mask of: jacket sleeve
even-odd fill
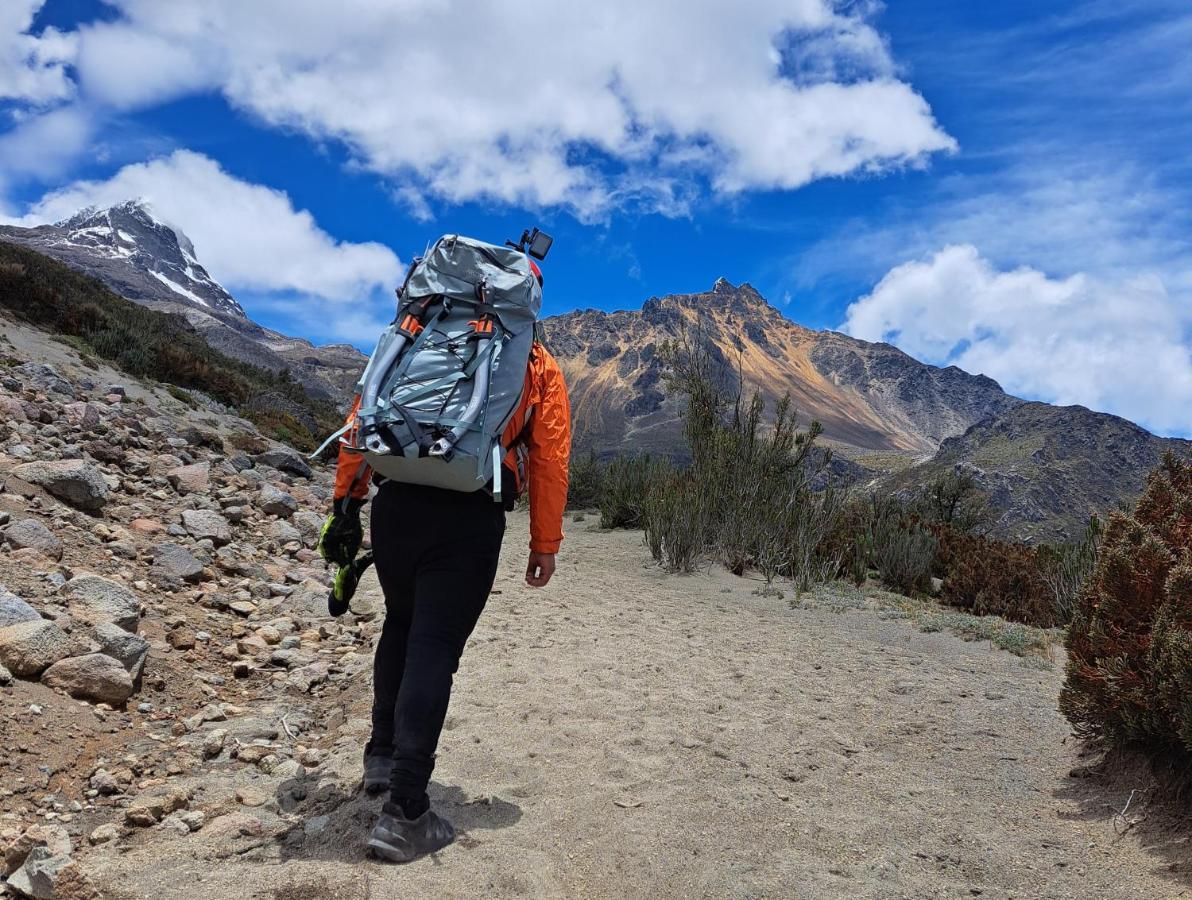
[[[335,508],[339,511],[347,499],[365,500],[369,493],[372,471],[362,454],[349,449],[344,443],[340,443],[337,462],[333,500]],[[357,396],[346,420],[346,424],[354,425],[361,398]]]
[[[563,537],[562,524],[568,489],[568,470],[570,454],[571,426],[569,400],[562,372],[556,361],[543,347],[539,347],[540,358],[534,372],[538,402],[530,420],[528,439],[528,480],[530,511],[530,550],[540,553],[557,553]]]

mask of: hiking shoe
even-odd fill
[[[455,831],[450,823],[429,809],[414,820],[406,819],[400,808],[392,803],[385,803],[381,816],[370,835],[368,846],[372,854],[389,861],[399,863],[409,862],[423,855],[435,852],[451,843],[455,837]]]
[[[363,787],[367,794],[374,795],[388,789],[393,762],[391,751],[372,752],[367,746],[364,753],[363,770]]]

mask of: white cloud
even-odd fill
[[[69,168],[79,156],[86,152],[94,131],[94,122],[88,114],[77,106],[68,105],[26,117],[10,130],[0,134],[0,196],[8,183],[19,177],[31,177],[46,179],[57,177]]]
[[[73,59],[75,48],[75,36],[48,27],[39,35],[29,35],[28,30],[36,13],[44,4],[44,0],[4,0],[0,5],[0,100],[14,100],[38,104],[44,104],[65,99],[73,95],[74,85],[67,76],[66,67]]]
[[[77,182],[47,194],[18,222],[25,225],[60,220],[89,205],[105,207],[134,198],[145,198],[163,219],[178,226],[193,242],[200,260],[213,276],[232,291],[292,294],[300,297],[291,304],[313,306],[319,315],[330,314],[325,323],[330,329],[349,304],[369,297],[380,288],[391,289],[401,274],[401,264],[392,250],[379,243],[340,243],[321,229],[307,210],[296,210],[286,193],[232,177],[211,159],[191,151],[176,151],[170,156],[124,167],[107,180]]]
[[[428,197],[455,202],[480,199],[532,206],[565,205],[584,218],[597,218],[628,198],[681,214],[683,189],[672,186],[658,194],[639,191],[642,176],[709,182],[720,193],[800,186],[818,178],[910,165],[956,145],[935,123],[928,105],[907,83],[899,81],[883,40],[862,13],[842,15],[829,0],[746,0],[733,4],[671,0],[646,4],[630,0],[550,4],[523,16],[500,4],[447,0],[342,0],[334,5],[290,0],[111,0],[123,17],[79,31],[78,75],[84,96],[111,107],[130,108],[205,89],[220,90],[234,104],[269,124],[344,143],[361,166],[392,179],[395,193],[418,205]]]
[[[1058,280],[1030,267],[999,271],[970,244],[946,247],[927,259],[900,264],[885,275],[870,294],[850,305],[842,331],[867,340],[888,340],[917,358],[936,364],[953,364],[997,379],[1008,392],[1061,404],[1079,404],[1132,419],[1163,433],[1192,434],[1192,307],[1169,293],[1158,276],[1138,276],[1120,282],[1081,274]]]

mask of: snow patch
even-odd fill
[[[204,306],[210,305],[207,301],[183,286],[178,284],[159,272],[151,270],[149,274],[156,278],[172,290],[177,293],[187,298]]]

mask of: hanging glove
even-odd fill
[[[341,567],[349,566],[354,560],[363,540],[363,531],[360,519],[360,510],[364,501],[358,499],[350,498],[345,501],[336,501],[332,513],[325,521],[322,527],[316,549],[325,560]]]
[[[336,575],[332,588],[328,596],[328,610],[331,616],[337,617],[348,611],[351,599],[357,588],[360,579],[373,561],[373,553],[369,551],[345,566],[341,566]]]

